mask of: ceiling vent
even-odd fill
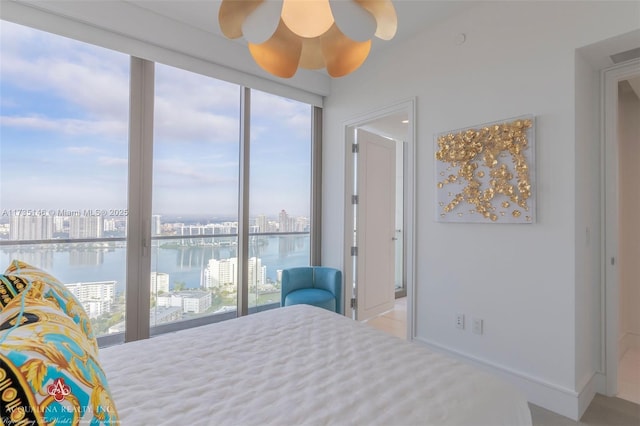
[[[635,59],[640,58],[640,47],[639,47],[612,55],[610,57],[614,64],[616,64],[624,62]]]

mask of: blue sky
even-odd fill
[[[0,209],[96,209],[127,208],[129,56],[123,54],[0,20]],[[231,216],[237,213],[239,109],[240,86],[157,63],[154,126],[154,187],[153,209],[155,214],[212,216]],[[263,214],[275,215],[283,208],[293,215],[309,215],[310,149],[311,106],[254,90],[252,94],[251,159],[251,215]]]

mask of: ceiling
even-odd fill
[[[376,119],[362,125],[360,127],[366,130],[379,135],[391,138],[397,141],[406,141],[408,137],[409,126],[408,119],[408,113],[405,111],[396,111],[398,112],[391,113],[383,117],[376,118]]]
[[[443,1],[421,0],[394,0],[393,2],[398,18],[398,31],[393,40],[389,41],[374,39],[371,55],[382,47],[392,45],[406,39],[428,27],[443,20],[461,10],[472,6],[473,1],[457,1],[447,0]],[[148,11],[183,23],[223,38],[217,20],[218,10],[222,0],[153,0],[112,0],[131,4]],[[344,0],[331,0],[335,1],[346,1]],[[47,3],[56,1],[50,0]]]
[[[635,93],[638,98],[640,99],[640,76],[637,76],[626,80],[628,88]]]
[[[164,22],[166,31],[171,32],[177,39],[181,35],[175,32],[177,28],[182,28],[184,32],[204,32],[217,38],[210,43],[215,44],[220,40],[228,41],[221,33],[217,18],[221,0],[39,0],[14,0],[19,3],[131,37],[137,39],[163,44],[153,26],[157,22]],[[398,29],[394,38],[388,42],[373,37],[370,57],[385,49],[410,38],[415,34],[443,21],[462,10],[477,5],[479,1],[438,0],[392,0],[398,19]],[[236,39],[234,45],[246,50],[246,42],[242,39]]]
[[[396,36],[390,41],[373,40],[370,56],[397,43],[410,38],[414,35],[464,9],[472,6],[471,1],[456,1],[394,0],[394,5],[398,18],[398,30]],[[217,15],[221,0],[161,1],[137,0],[127,0],[128,3],[148,11],[212,34],[218,37],[223,37],[217,21]],[[372,132],[401,141],[406,139],[409,125],[403,122],[408,118],[405,112],[399,112],[372,121],[363,127]],[[237,40],[239,44],[245,45],[244,40]]]
[[[221,33],[217,19],[218,11],[223,0],[24,0],[16,0],[20,3],[133,38],[147,41],[161,45],[167,44],[168,48],[177,48],[169,40],[180,39],[181,33],[198,33],[203,35],[200,39],[206,43],[209,50],[215,50],[212,46],[224,46],[225,50],[215,57],[229,58],[246,56],[246,42],[242,39],[229,41]],[[393,0],[398,19],[398,29],[394,38],[388,42],[373,37],[370,58],[404,41],[434,25],[441,23],[453,15],[465,9],[478,5],[478,1],[428,0]],[[390,116],[367,124],[368,129],[377,133],[400,140],[405,140],[408,125],[401,122],[408,117]],[[312,72],[327,75],[325,69]],[[206,42],[208,35],[215,38]],[[235,51],[237,46],[237,54],[229,53]],[[163,27],[165,34],[161,34]]]

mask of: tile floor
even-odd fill
[[[618,365],[618,392],[617,397],[640,405],[640,348],[630,348],[625,352]]]

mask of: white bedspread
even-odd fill
[[[508,426],[531,425],[531,416],[526,400],[517,390],[491,375],[415,344],[391,336],[360,323],[324,310],[304,305],[296,305],[122,345],[101,349],[100,358],[123,426],[160,425],[325,425],[429,425]]]

